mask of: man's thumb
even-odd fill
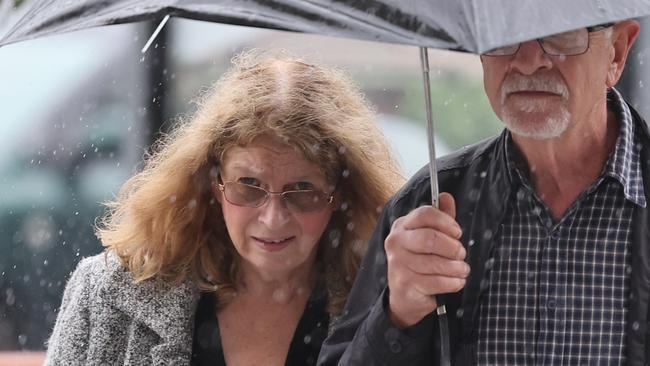
[[[442,192],[439,196],[439,209],[444,212],[451,216],[453,218],[455,218],[456,212],[455,201],[452,195],[446,192]]]

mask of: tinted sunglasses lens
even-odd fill
[[[229,182],[224,184],[224,190],[226,199],[231,203],[236,205],[254,207],[260,206],[266,200],[267,192],[261,188],[240,183]]]
[[[283,193],[283,196],[287,204],[294,207],[301,212],[308,212],[321,210],[329,204],[329,197],[324,193],[320,191],[315,191],[306,190],[302,191],[288,191]]]

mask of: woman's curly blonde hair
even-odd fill
[[[310,161],[321,167],[330,183],[336,186],[339,203],[319,244],[317,263],[328,292],[330,313],[340,312],[357,273],[357,269],[381,208],[402,183],[403,179],[382,135],[373,121],[374,116],[365,99],[344,73],[333,68],[309,64],[299,58],[282,53],[272,54],[249,51],[233,59],[233,67],[200,99],[198,111],[192,117],[181,120],[175,129],[156,144],[151,155],[145,159],[144,168],[125,183],[114,201],[107,203],[108,212],[98,224],[96,231],[104,246],[117,254],[137,282],[155,278],[175,283],[191,278],[202,291],[216,291],[219,307],[227,305],[238,288],[240,266],[237,254],[225,228],[220,205],[211,192],[212,176],[224,152],[231,146],[246,146],[261,136],[276,138],[300,152]]]

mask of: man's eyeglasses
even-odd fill
[[[606,23],[598,25],[552,35],[546,37],[540,38],[536,40],[544,52],[549,55],[556,56],[571,56],[583,54],[589,49],[589,33],[599,31],[614,25],[614,23]],[[510,56],[516,54],[520,47],[521,43],[495,48],[483,54],[487,56]]]
[[[286,204],[289,210],[300,213],[320,211],[333,202],[334,195],[318,190],[291,190],[280,192],[272,192],[260,187],[232,181],[227,181],[218,184],[218,188],[222,191],[226,200],[233,205],[248,207],[259,207],[266,203],[271,195],[280,195]]]

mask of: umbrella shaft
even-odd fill
[[[431,186],[432,206],[438,208],[438,197],[439,193],[437,175],[436,160],[434,134],[434,130],[432,114],[432,110],[430,84],[428,54],[426,47],[420,47],[420,58],[422,67],[424,87],[425,96],[427,137],[428,142],[429,160],[430,182]]]

